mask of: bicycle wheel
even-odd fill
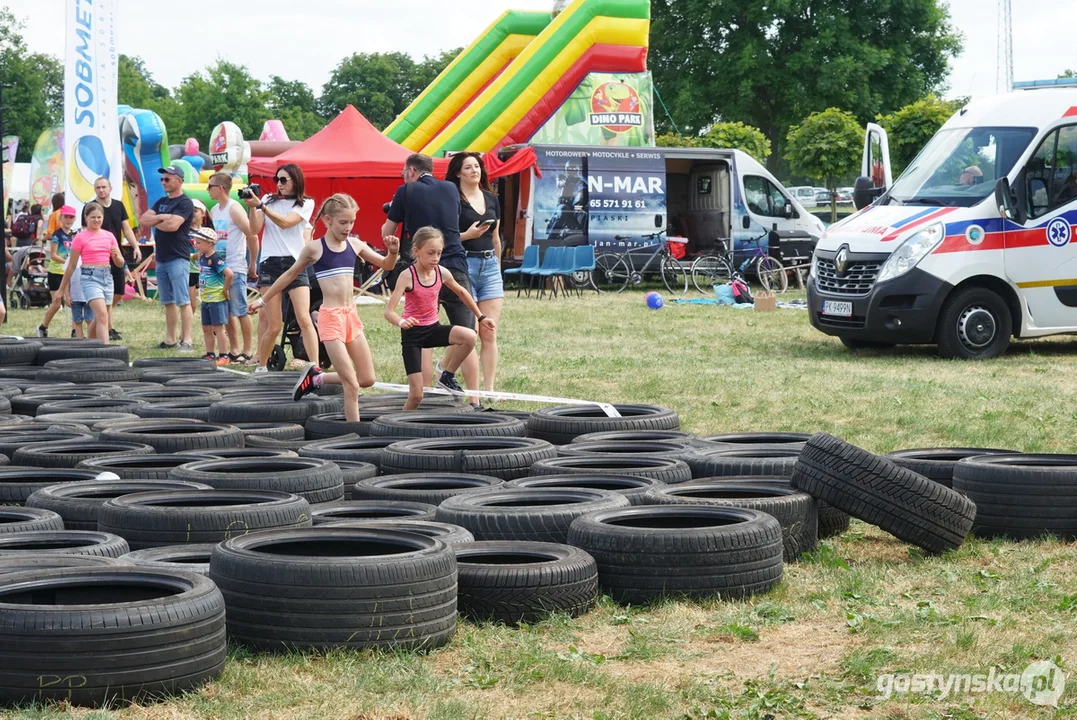
[[[691,265],[692,280],[698,292],[711,297],[714,293],[713,286],[727,283],[732,276],[732,268],[724,257],[713,255],[703,255],[696,258]]]
[[[661,273],[663,281],[667,289],[671,294],[684,295],[688,289],[688,273],[680,261],[670,256],[664,256],[661,261]]]
[[[619,253],[600,253],[595,260],[595,269],[592,274],[592,281],[597,291],[602,292],[618,293],[624,290],[630,280],[631,272],[627,262]]]
[[[784,293],[788,288],[788,278],[784,267],[778,259],[768,256],[763,256],[757,261],[756,272],[762,286],[767,290],[775,294]]]

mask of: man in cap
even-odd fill
[[[190,198],[183,194],[182,188],[184,177],[182,170],[174,165],[158,169],[166,195],[155,202],[152,209],[142,215],[140,222],[154,229],[158,298],[165,308],[166,316],[165,336],[158,349],[177,349],[181,352],[190,352],[194,349],[191,340],[192,316],[188,286],[191,248],[190,235],[190,224],[195,208]],[[180,325],[180,335],[177,342],[177,320]]]

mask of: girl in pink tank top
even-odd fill
[[[482,314],[473,298],[439,263],[444,241],[440,231],[432,227],[418,229],[411,240],[415,262],[406,273],[401,273],[386,307],[385,319],[401,328],[402,353],[409,386],[408,398],[403,410],[416,409],[423,397],[422,353],[425,348],[455,347],[440,377],[435,379],[436,386],[463,395],[462,389],[455,378],[455,371],[473,349],[476,341],[476,332],[468,327],[443,325],[438,322],[438,299],[444,288],[455,293],[468,308],[478,317],[479,323],[491,330],[495,328],[494,322]],[[396,314],[402,296],[405,304],[403,316]]]

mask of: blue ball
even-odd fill
[[[657,292],[651,291],[646,296],[646,302],[648,307],[653,310],[657,310],[663,307],[664,303],[663,297]]]

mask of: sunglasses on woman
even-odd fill
[[[289,182],[291,178],[287,176],[277,176],[274,181],[278,184]]]

